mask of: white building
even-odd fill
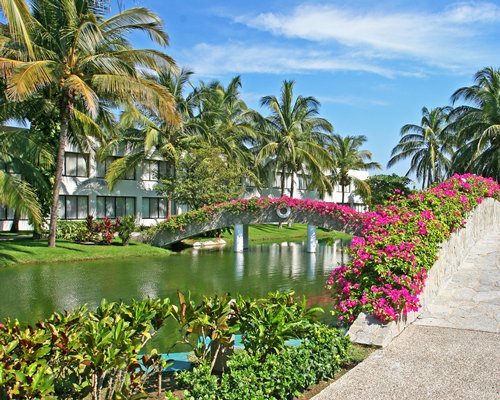
[[[149,160],[144,162],[138,167],[128,173],[123,179],[119,180],[113,189],[109,190],[104,178],[111,163],[120,156],[109,157],[105,162],[96,161],[95,152],[85,153],[80,152],[74,148],[68,147],[65,154],[62,181],[59,200],[59,218],[67,220],[85,220],[87,216],[91,215],[98,219],[106,217],[114,218],[129,215],[135,215],[138,224],[148,226],[153,225],[165,219],[167,215],[167,200],[159,195],[154,189],[160,179],[167,175],[167,162],[160,160]],[[294,197],[316,199],[331,202],[342,203],[341,187],[336,187],[334,193],[320,199],[317,192],[306,190],[306,176],[296,174],[294,186]],[[280,197],[280,175],[277,175],[269,188],[258,190],[255,186],[247,185],[244,198],[259,196],[268,197]],[[14,211],[0,205],[0,231],[6,231],[10,229],[14,218]],[[345,203],[360,209],[365,208],[360,197],[352,195],[352,188],[348,187],[345,190]],[[19,225],[19,230],[30,230],[31,226],[25,218],[21,218]],[[172,213],[177,214],[187,211],[185,206],[172,204]],[[352,175],[365,180],[369,174],[364,171],[351,171]],[[291,182],[289,176],[286,181],[286,195],[290,195]]]

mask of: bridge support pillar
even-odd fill
[[[307,227],[307,238],[306,251],[309,253],[316,253],[317,244],[316,235],[316,226],[308,224]]]
[[[248,248],[248,227],[247,225],[245,229],[245,225],[241,224],[235,224],[234,227],[234,252],[243,252],[245,248],[245,243]]]

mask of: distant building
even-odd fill
[[[113,190],[109,191],[104,178],[112,162],[121,155],[110,157],[103,162],[97,161],[94,152],[83,153],[72,147],[68,146],[64,159],[63,176],[59,200],[58,215],[60,219],[69,220],[85,220],[87,216],[91,215],[98,219],[106,217],[114,218],[129,215],[135,215],[138,224],[146,226],[154,225],[166,218],[167,214],[167,199],[159,195],[154,189],[160,179],[167,176],[167,163],[162,160],[147,160],[118,181]],[[307,176],[296,174],[294,186],[294,197],[301,198],[308,198],[341,203],[341,188],[336,186],[333,194],[320,199],[317,192],[307,190]],[[245,198],[260,196],[267,197],[279,197],[281,177],[278,175],[269,181],[268,188],[258,190],[255,186],[245,184],[246,190],[243,196]],[[6,231],[10,229],[14,218],[14,211],[0,205],[0,231]],[[345,192],[345,203],[359,209],[365,209],[360,197],[353,195],[351,187],[346,187]],[[187,207],[183,205],[172,204],[172,213],[177,214],[187,211]],[[22,216],[19,225],[19,230],[30,230],[31,227],[27,219]],[[368,173],[364,171],[352,171],[353,175],[361,179],[367,179]],[[290,195],[291,182],[288,176],[286,183],[286,195]]]

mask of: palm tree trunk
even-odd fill
[[[73,110],[74,102],[71,93],[65,93],[63,97],[61,108],[61,123],[59,135],[59,145],[58,150],[52,201],[52,205],[50,218],[49,233],[48,247],[53,248],[55,247],[57,228],[57,223],[58,203],[62,177],[65,149],[69,124]]]
[[[12,233],[18,233],[19,231],[19,227],[20,213],[16,210],[14,214],[14,219],[13,217],[12,225],[10,231]]]
[[[290,197],[293,198],[294,194],[294,172],[292,172],[291,177],[291,182],[290,193]]]
[[[281,176],[281,197],[283,197],[285,193],[286,174],[286,171],[285,166],[282,167]]]
[[[341,200],[342,205],[344,205],[345,193],[345,186],[343,185],[341,185],[342,201]]]

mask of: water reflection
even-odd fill
[[[206,250],[194,249],[167,257],[143,258],[119,260],[8,267],[0,269],[0,319],[8,316],[31,322],[44,318],[52,312],[72,309],[84,303],[89,303],[90,307],[97,307],[103,297],[111,301],[150,297],[176,297],[177,290],[191,291],[193,298],[199,298],[203,295],[228,292],[258,297],[277,290],[293,290],[300,295],[306,295],[313,302],[328,306],[329,296],[324,289],[327,276],[344,257],[341,247],[347,243],[332,242],[328,244],[320,242],[316,253],[305,253],[305,243],[282,243],[254,245],[242,253],[234,253],[231,248]],[[166,332],[158,339],[161,343],[171,341],[172,332]]]

